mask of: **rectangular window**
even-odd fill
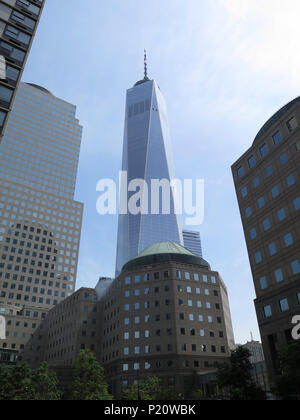
[[[280,131],[277,131],[273,136],[273,140],[275,145],[279,144],[282,140],[282,135]]]
[[[265,318],[268,318],[272,317],[272,310],[270,305],[268,305],[264,307],[264,314]]]
[[[242,166],[238,168],[237,173],[238,178],[242,178],[244,175],[244,167]]]
[[[13,95],[13,90],[1,85],[0,88],[0,101],[7,103],[10,103],[11,100]]]
[[[272,256],[276,254],[277,252],[277,248],[276,243],[273,242],[269,244],[268,249],[269,247],[269,252],[270,256]]]
[[[248,190],[247,187],[243,187],[241,190],[241,194],[244,199],[248,194]]]
[[[279,283],[283,281],[284,279],[283,272],[281,268],[279,270],[278,268],[275,272],[275,278],[277,283]]]
[[[280,304],[281,312],[285,312],[289,310],[289,308],[288,299],[284,298],[286,299],[282,299],[280,302]]]
[[[252,211],[251,207],[248,207],[246,210],[246,217],[248,218],[252,215]]]
[[[292,117],[287,123],[287,127],[290,133],[294,131],[298,126],[297,121],[295,117]]]
[[[254,178],[253,183],[254,188],[257,188],[260,184],[260,180],[258,176]]]
[[[265,199],[264,197],[260,197],[258,200],[258,204],[259,208],[263,208],[265,205]]]
[[[279,221],[281,222],[282,221],[286,218],[285,210],[284,209],[280,209],[277,213]]]
[[[261,157],[265,157],[268,153],[269,152],[267,144],[265,144],[260,147],[260,151]]]
[[[268,285],[267,283],[267,279],[266,277],[262,277],[261,279],[260,277],[260,286],[261,290],[263,290],[267,289]]]
[[[252,155],[248,160],[248,164],[250,169],[252,169],[256,164],[256,160],[254,156]]]
[[[293,240],[293,235],[290,233],[289,233],[285,235],[284,238],[285,245],[288,247],[292,245],[293,245],[294,241]]]
[[[266,174],[268,177],[272,175],[273,173],[273,166],[271,165],[267,167],[266,170]]]
[[[290,187],[295,184],[295,178],[293,174],[290,174],[286,179],[287,186]]]
[[[272,197],[275,198],[279,196],[279,190],[278,186],[276,186],[271,190],[272,194]]]
[[[293,274],[295,275],[300,273],[300,265],[299,260],[296,260],[292,262],[291,265]]]
[[[257,264],[262,262],[262,256],[260,251],[259,251],[255,253],[254,258],[255,256],[255,261]]]
[[[297,197],[293,202],[295,210],[300,210],[300,197]]]
[[[283,153],[280,157],[280,161],[282,165],[286,164],[288,161],[288,157],[286,153]]]

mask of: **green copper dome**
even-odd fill
[[[148,247],[139,254],[137,258],[138,258],[155,254],[181,254],[190,255],[194,256],[195,255],[182,246],[176,243],[168,242],[163,242],[165,243],[160,243],[152,245]]]
[[[198,265],[205,269],[210,270],[210,266],[205,260],[189,251],[189,250],[180,245],[176,243],[170,242],[164,242],[151,245],[144,250],[134,259],[125,264],[122,271],[130,270],[136,267],[158,263],[169,262],[171,261],[189,264],[193,264]]]

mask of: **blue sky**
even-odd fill
[[[148,49],[149,77],[157,79],[167,103],[177,178],[204,178],[206,185],[205,208],[205,222],[201,227],[204,255],[214,270],[219,271],[228,287],[236,340],[243,343],[250,338],[250,330],[258,340],[259,336],[253,301],[255,296],[244,238],[230,168],[235,161],[251,144],[256,134],[268,117],[291,99],[297,96],[300,79],[299,32],[298,20],[300,8],[298,0],[289,0],[289,7],[284,7],[281,0],[102,0],[47,0],[35,41],[22,80],[42,85],[59,97],[77,105],[77,114],[84,129],[75,199],[85,202],[85,208],[77,286],[94,287],[99,276],[112,276],[114,272],[116,248],[117,216],[99,216],[96,211],[96,182],[102,178],[117,179],[121,164],[126,90],[143,77],[143,49]]]

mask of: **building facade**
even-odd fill
[[[45,1],[43,0],[0,0],[0,45],[1,69],[4,65],[6,74],[5,78],[0,77],[0,141],[3,134],[8,115],[12,107],[17,87],[18,87],[24,68],[38,25]]]
[[[99,362],[103,365],[110,389],[117,399],[122,398],[123,391],[138,380],[143,380],[150,376],[158,376],[162,381],[164,387],[173,388],[187,396],[194,390],[201,389],[208,394],[216,389],[215,364],[229,360],[231,350],[235,348],[227,290],[219,274],[211,270],[208,263],[177,244],[171,243],[163,243],[151,246],[125,265],[119,277],[112,282],[108,279],[101,279],[96,289],[81,289],[51,310],[30,344],[31,357],[37,364],[45,360],[66,382],[70,375],[71,367],[81,349],[88,349],[94,352]]]
[[[245,343],[247,344],[242,345],[242,347],[248,349],[251,354],[250,360],[251,364],[253,364],[263,362],[265,361],[262,344],[258,341],[250,340],[252,341]]]
[[[202,259],[203,255],[202,244],[201,239],[200,232],[196,231],[185,230],[184,229],[183,234],[184,247],[196,255],[200,256]]]
[[[234,347],[234,341],[231,318],[226,287],[218,273],[211,270],[207,262],[191,253],[180,245],[173,243],[163,243],[150,246],[131,261],[125,265],[119,277],[115,280],[106,297],[104,306],[101,360],[113,393],[119,398],[124,390],[133,383],[148,376],[159,376],[165,387],[172,387],[187,396],[191,390],[202,387],[200,377],[215,370],[215,363],[225,361]]]
[[[120,273],[124,264],[135,257],[145,248],[155,243],[167,241],[183,244],[181,225],[179,215],[175,214],[175,201],[173,188],[166,191],[169,199],[169,208],[166,213],[161,200],[155,200],[152,195],[156,188],[151,186],[153,180],[166,180],[170,182],[174,179],[173,161],[166,104],[158,84],[154,80],[150,80],[145,73],[145,78],[139,82],[131,89],[127,91],[125,126],[122,171],[128,175],[121,187],[121,197],[126,208],[120,209],[119,215],[116,270],[116,275]],[[136,193],[128,191],[131,182],[136,180],[143,180],[147,186],[142,185],[140,189],[140,209],[146,209],[145,214],[134,214],[128,210],[128,204]],[[160,190],[158,190],[158,197],[161,198]]]
[[[43,88],[21,82],[0,147],[0,313],[6,317],[6,340],[0,340],[0,351],[23,351],[30,337],[51,308],[72,294],[75,290],[76,277],[82,220],[83,204],[73,200],[81,140],[82,129],[75,115],[76,107],[56,97]]]
[[[256,293],[255,303],[265,356],[272,386],[277,369],[277,353],[291,341],[292,317],[300,313],[300,260],[299,256],[300,246],[300,136],[299,126],[300,122],[300,98],[297,98],[280,110],[265,124],[256,137],[252,146],[232,167],[233,174],[249,256]]]

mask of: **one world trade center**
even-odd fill
[[[144,180],[149,187],[143,198],[149,205],[149,211],[147,215],[142,212],[135,214],[128,212],[119,215],[118,228],[116,275],[120,273],[123,266],[150,245],[163,242],[172,242],[183,244],[180,216],[175,211],[175,203],[174,190],[170,188],[170,212],[166,213],[160,204],[159,210],[152,214],[151,209],[151,195],[150,188],[152,180],[166,180],[170,182],[174,180],[173,159],[170,138],[166,104],[159,87],[155,80],[150,80],[147,75],[147,64],[145,55],[145,72],[144,79],[136,83],[133,88],[127,90],[122,170],[127,173],[127,185],[121,185],[121,196],[132,181],[137,180]],[[134,193],[127,193],[128,201]],[[140,203],[142,208],[144,203]]]

